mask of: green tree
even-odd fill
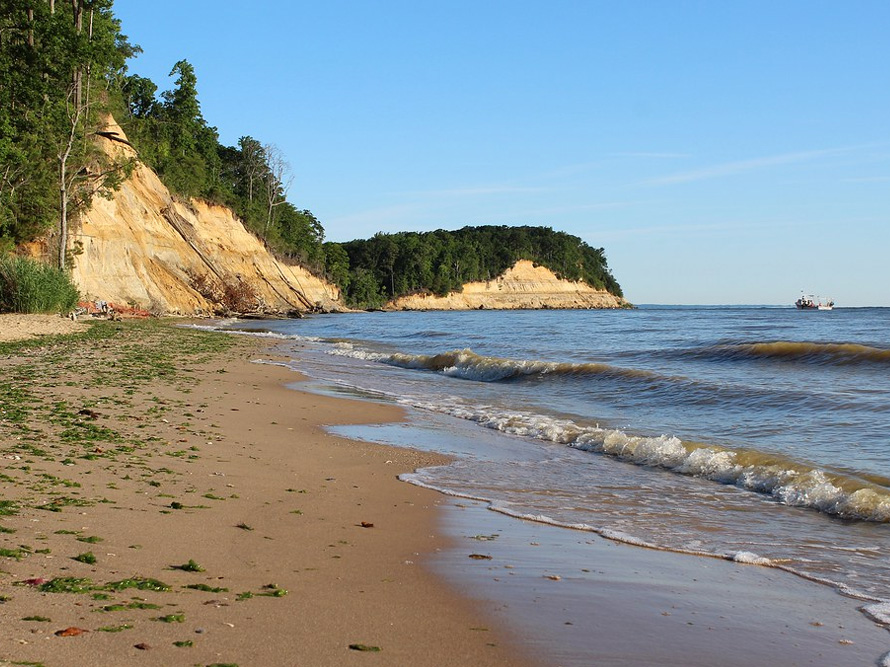
[[[5,0],[0,13],[0,222],[0,234],[15,243],[37,237],[55,220],[57,226],[58,264],[65,267],[69,221],[77,216],[96,194],[102,194],[116,186],[126,165],[113,165],[93,146],[92,135],[100,127],[109,99],[109,87],[124,68],[126,58],[138,49],[130,45],[111,12],[111,0],[74,0],[60,4],[18,0]]]

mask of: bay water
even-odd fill
[[[360,427],[362,438],[440,451],[455,457],[453,464],[416,471],[404,480],[486,503],[493,511],[637,545],[780,568],[865,601],[868,614],[887,624],[890,615],[890,309],[867,308],[808,311],[770,307],[649,307],[617,311],[399,312],[316,315],[297,320],[225,322],[223,327],[278,338],[294,369],[309,376],[317,390],[398,403],[413,413],[407,424]],[[339,432],[356,435],[353,426]]]

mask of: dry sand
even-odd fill
[[[5,342],[45,336],[75,333],[84,330],[88,325],[81,321],[75,321],[56,315],[38,315],[0,314],[0,342]]]
[[[446,545],[436,532],[438,494],[396,481],[397,474],[439,460],[434,455],[349,441],[324,434],[320,424],[400,419],[397,409],[295,392],[282,386],[295,375],[284,368],[250,363],[258,342],[227,339],[228,351],[193,350],[185,356],[170,353],[218,336],[150,323],[106,323],[98,325],[112,337],[0,354],[0,455],[2,459],[0,594],[0,664],[89,665],[331,665],[338,664],[435,665],[522,665],[514,641],[422,566],[426,555]],[[172,590],[109,589],[109,582],[163,581]],[[67,582],[93,588],[81,593],[45,592]],[[73,560],[89,551],[95,563]]]

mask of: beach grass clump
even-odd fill
[[[185,623],[185,613],[177,613],[175,614],[170,614],[156,618],[155,620],[165,623]]]
[[[74,308],[80,297],[79,292],[65,272],[41,262],[29,258],[10,255],[0,255],[0,312],[37,313],[67,312]]]
[[[129,624],[120,624],[122,625],[110,626],[106,626],[98,628],[97,631],[101,632],[114,633],[125,631],[133,628],[133,625]]]
[[[90,551],[79,554],[71,559],[86,564],[92,565],[96,564],[97,560],[96,556]]]
[[[130,578],[106,584],[105,589],[120,592],[127,589],[148,590],[163,592],[167,592],[171,590],[170,586],[156,579],[141,577],[132,577]]]
[[[29,551],[21,548],[7,549],[9,548],[0,548],[0,557],[5,558],[11,558],[17,560],[21,560],[30,553]]]
[[[263,586],[263,592],[257,594],[261,596],[272,597],[285,597],[289,592],[285,589],[279,588],[275,583],[271,583]]]
[[[377,646],[368,645],[360,643],[354,643],[349,645],[349,649],[351,650],[363,652],[379,652],[383,649]]]
[[[64,577],[59,577],[43,583],[38,586],[39,592],[52,593],[65,593],[80,594],[89,592],[95,589],[96,585],[88,578]]]
[[[96,612],[103,613],[107,613],[131,610],[157,610],[161,609],[161,606],[156,604],[150,603],[141,600],[137,600],[126,604],[122,603],[116,603],[104,606],[94,610]]]
[[[197,584],[191,584],[184,586],[184,588],[206,592],[217,593],[226,592],[230,589],[223,587],[212,587],[206,584],[199,583]]]
[[[195,561],[190,558],[188,562],[180,565],[172,566],[174,570],[176,569],[188,572],[204,572],[206,568],[204,568]]]

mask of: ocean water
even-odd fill
[[[295,369],[311,377],[317,389],[399,403],[413,412],[412,426],[364,427],[363,437],[446,452],[455,456],[454,464],[417,471],[404,479],[451,494],[485,501],[493,511],[576,530],[590,531],[612,540],[783,569],[866,601],[873,615],[886,622],[890,592],[890,309],[842,309],[814,312],[764,307],[652,307],[623,311],[490,311],[319,315],[291,321],[229,322],[224,326],[279,338]]]

